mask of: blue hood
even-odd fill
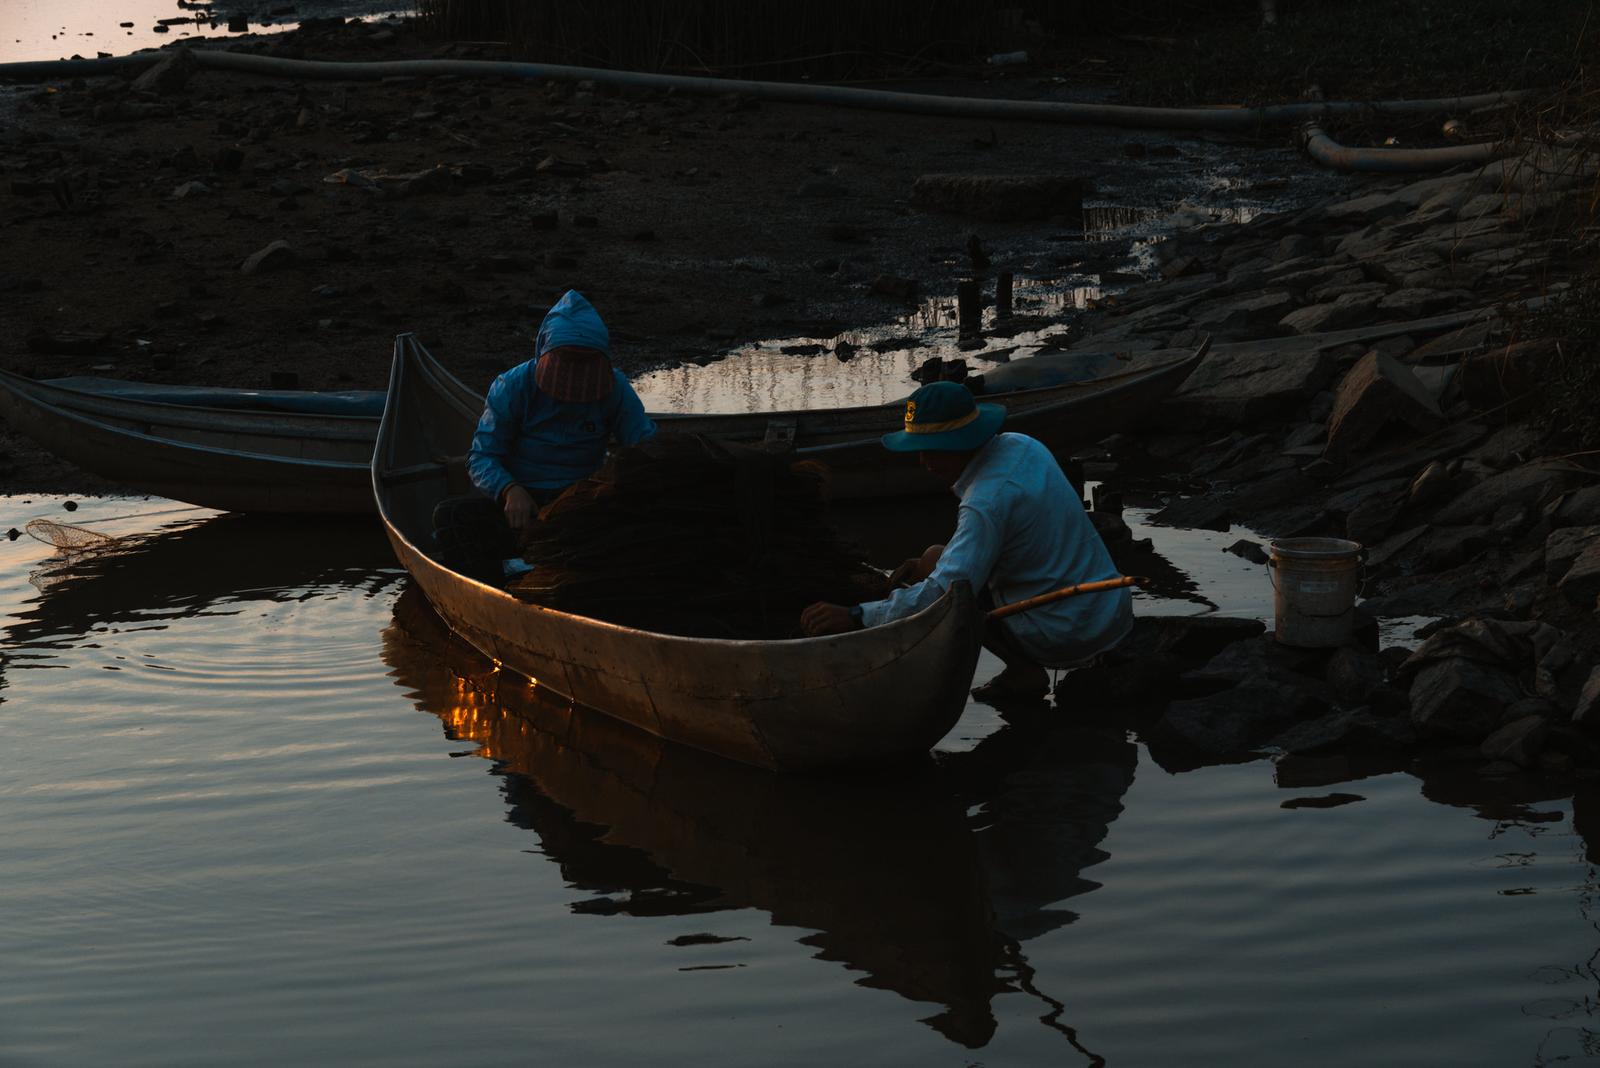
[[[595,309],[583,295],[574,290],[568,290],[548,312],[542,322],[536,338],[535,357],[542,356],[548,349],[570,345],[596,349],[610,356],[609,332]]]

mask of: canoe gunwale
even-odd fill
[[[221,433],[244,433],[297,440],[311,435],[324,440],[368,441],[376,429],[377,420],[363,416],[254,410],[181,404],[137,398],[127,398],[62,387],[0,370],[0,386],[28,397],[35,404],[86,415],[97,420],[120,419]],[[308,430],[319,432],[308,436]]]

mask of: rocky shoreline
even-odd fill
[[[1344,537],[1366,546],[1364,600],[1348,646],[1306,651],[1278,643],[1252,620],[1152,620],[1104,664],[1065,676],[1056,697],[1062,707],[1146,710],[1134,716],[1156,753],[1181,766],[1268,751],[1287,757],[1327,757],[1371,767],[1421,758],[1477,762],[1484,774],[1600,775],[1600,631],[1594,619],[1600,584],[1600,465],[1554,446],[1541,395],[1560,339],[1522,337],[1524,311],[1560,295],[1593,242],[1572,225],[1595,184],[1593,160],[1545,148],[1476,171],[1410,181],[1162,246],[1165,282],[1149,285],[1092,317],[1082,348],[1162,348],[1213,335],[1214,353],[1155,420],[1161,429],[1123,436],[1087,457],[1113,485],[1122,466],[1180,472],[1198,492],[1176,497],[1153,522],[1225,530],[1235,521],[1268,537]],[[1378,620],[1432,616],[1419,648],[1380,647]],[[1113,546],[1126,542],[1114,512],[1097,517]],[[1232,549],[1263,560],[1262,546],[1245,541]]]

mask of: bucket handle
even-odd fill
[[[1358,578],[1357,598],[1363,595],[1368,576],[1364,570],[1368,552],[1363,546],[1355,554],[1358,562],[1361,566],[1361,572]],[[1275,576],[1278,560],[1269,556],[1266,562],[1270,583],[1275,592],[1277,591]],[[1313,616],[1311,618],[1323,618]],[[1341,615],[1345,613],[1337,613]]]

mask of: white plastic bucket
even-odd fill
[[[1342,539],[1305,537],[1270,541],[1268,567],[1274,589],[1275,637],[1282,644],[1307,648],[1327,648],[1343,644],[1353,632],[1355,599],[1360,585],[1364,549],[1359,543]]]

